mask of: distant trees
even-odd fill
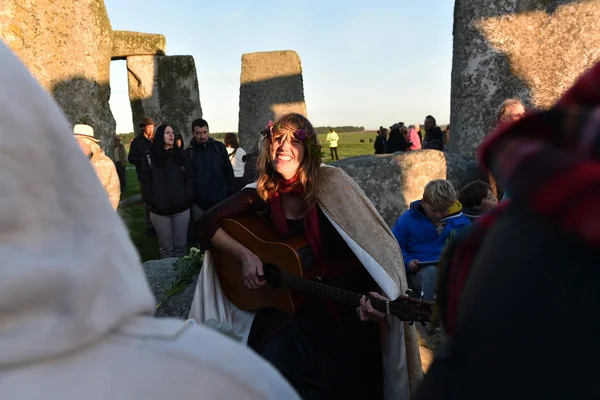
[[[332,127],[337,133],[358,132],[364,132],[365,128],[361,126],[362,127],[352,126],[334,126],[336,127],[328,126],[326,126],[322,127],[315,127],[316,133],[319,134],[327,134]]]

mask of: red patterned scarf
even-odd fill
[[[511,200],[502,203],[494,212],[481,219],[466,236],[448,248],[443,258],[438,298],[438,309],[446,330],[451,334],[454,330],[462,292],[474,259],[490,227],[512,206],[522,207],[556,224],[591,247],[600,249],[600,147],[600,62],[580,78],[551,110],[531,112],[519,121],[500,126],[486,139],[478,151],[482,166],[493,174],[501,182],[507,182]]]
[[[268,201],[270,209],[270,216],[276,228],[283,234],[289,234],[289,229],[283,206],[283,200],[282,195],[296,196],[301,197],[304,193],[304,189],[297,175],[288,180],[280,180],[278,190],[270,195]],[[325,270],[322,266],[322,243],[317,206],[316,205],[304,215],[303,221],[305,236],[311,247],[319,264],[321,277],[324,277]]]

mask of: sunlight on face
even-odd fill
[[[496,207],[498,203],[498,199],[494,196],[491,190],[488,190],[487,196],[481,202],[481,203],[480,207],[482,212],[488,212],[495,208]]]
[[[521,119],[525,114],[525,109],[523,105],[521,104],[515,104],[511,106],[510,106],[506,109],[505,113],[502,117],[501,120],[505,122],[508,121],[516,121]]]
[[[77,140],[80,147],[84,155],[89,156],[91,153],[91,148],[88,143],[86,139],[77,137]]]
[[[273,137],[271,141],[271,160],[273,168],[285,179],[290,179],[294,177],[299,167],[303,162],[305,154],[305,148],[303,143],[290,134],[284,133]]]

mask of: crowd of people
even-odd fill
[[[135,398],[354,399],[525,398],[598,398],[594,368],[561,368],[596,360],[600,321],[593,309],[599,303],[597,263],[599,257],[598,168],[600,85],[600,64],[586,74],[549,110],[528,110],[518,99],[505,100],[498,113],[498,125],[479,148],[481,175],[458,190],[446,179],[433,180],[390,229],[358,185],[342,169],[322,164],[321,146],[312,123],[300,114],[287,114],[266,125],[251,152],[241,151],[236,137],[229,135],[224,144],[210,138],[208,121],[199,118],[191,124],[192,141],[187,147],[169,124],[144,118],[127,158],[135,166],[148,219],[159,238],[161,257],[181,257],[185,252],[187,229],[191,222],[205,256],[188,321],[152,318],[156,305],[126,228],[116,213],[125,155],[117,141],[112,161],[104,154],[91,126],[78,124],[71,130],[62,110],[7,47],[1,44],[0,143],[3,193],[0,197],[3,261],[0,271],[0,362],[3,370],[0,397],[14,399]],[[254,214],[267,218],[282,236],[304,235],[315,264],[306,266],[305,276],[346,291],[366,294],[352,306],[312,296],[301,297],[293,314],[266,307],[252,312],[239,309],[224,295],[210,250],[217,248],[238,260],[246,291],[258,291],[267,283],[261,259],[223,229],[223,218]],[[427,373],[423,378],[415,327],[373,307],[373,301],[389,302],[410,291],[421,300],[436,304],[437,316],[447,336]],[[421,148],[442,150],[447,139],[431,115],[426,117],[422,140],[418,126],[392,125],[389,138],[380,132],[376,148],[382,154]],[[240,344],[202,326],[213,318],[232,327],[243,338]],[[566,329],[556,325],[564,315],[580,322]],[[45,129],[30,129],[32,121]],[[24,140],[13,140],[18,131]]]
[[[424,133],[421,131],[421,127],[417,124],[406,127],[403,122],[399,122],[392,125],[389,129],[382,127],[378,130],[376,139],[374,144],[375,154],[389,154],[397,152],[411,151],[423,149],[431,149],[443,151],[448,144],[450,137],[450,125],[447,126],[444,131],[438,126],[435,118],[429,115],[425,119],[423,127]]]

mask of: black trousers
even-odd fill
[[[334,160],[334,152],[335,154],[335,160],[339,160],[338,151],[337,152],[337,147],[330,147],[331,159]]]

